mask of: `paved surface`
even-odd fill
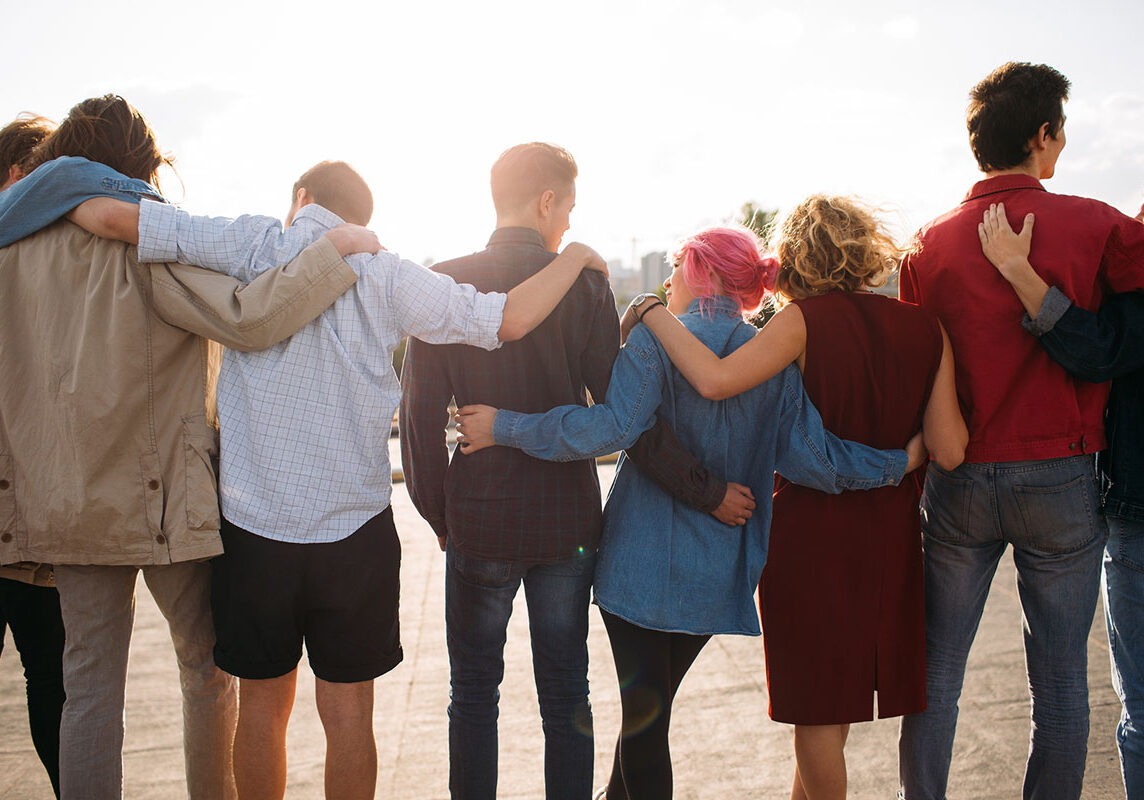
[[[377,682],[375,721],[379,751],[378,798],[447,798],[447,732],[448,672],[443,623],[443,558],[427,525],[417,516],[402,485],[394,492],[394,509],[404,548],[402,614],[405,663]],[[793,768],[790,728],[768,720],[762,642],[756,637],[716,637],[702,653],[685,682],[676,703],[672,729],[677,798],[787,797]],[[1020,635],[1021,621],[1011,560],[1005,558],[995,580],[969,666],[951,781],[951,798],[1019,798],[1028,734],[1028,703]],[[131,656],[126,717],[125,771],[126,797],[137,800],[184,797],[180,702],[175,663],[165,625],[144,586],[140,587]],[[500,723],[500,798],[543,798],[543,743],[532,680],[522,592],[509,629]],[[50,798],[52,794],[28,739],[20,663],[9,639],[0,662],[0,799]],[[1114,745],[1118,705],[1110,685],[1104,626],[1099,613],[1089,641],[1092,724],[1084,797],[1092,800],[1123,797]],[[853,726],[847,751],[851,798],[892,798],[896,790],[896,719]],[[321,798],[324,741],[314,705],[312,680],[302,677],[290,729],[288,799]],[[592,699],[595,714],[597,785],[608,775],[612,742],[619,729],[618,691],[602,621],[593,610],[590,638]],[[607,484],[614,468],[601,467],[601,479]]]

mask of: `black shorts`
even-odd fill
[[[253,534],[222,520],[223,555],[212,561],[212,611],[216,632],[215,661],[219,668],[242,679],[266,679],[286,675],[298,665],[304,643],[314,675],[328,682],[348,683],[370,680],[393,669],[402,659],[398,618],[400,547],[390,507],[346,538],[337,542],[308,544],[281,542]]]

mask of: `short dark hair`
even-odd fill
[[[373,198],[369,187],[357,171],[344,161],[323,161],[308,169],[294,184],[292,198],[296,198],[299,189],[304,188],[315,203],[336,214],[347,222],[366,226],[373,214]]]
[[[73,107],[54,133],[43,142],[32,154],[29,164],[32,168],[51,160],[64,156],[78,156],[104,164],[129,177],[139,179],[156,186],[159,167],[164,164],[171,165],[174,159],[160,152],[154,133],[144,117],[121,96],[112,94],[81,101]]]
[[[0,183],[6,182],[11,166],[18,166],[25,174],[29,171],[26,167],[33,150],[55,130],[55,124],[44,117],[26,113],[20,115],[12,122],[0,129]]]
[[[972,151],[982,171],[1002,170],[1018,166],[1030,156],[1029,142],[1046,122],[1049,126],[1049,135],[1054,138],[1060,133],[1064,120],[1063,103],[1068,97],[1070,83],[1065,76],[1052,67],[1021,62],[1009,62],[997,68],[973,88],[967,114],[967,125]]]
[[[573,189],[578,170],[575,160],[567,150],[554,144],[539,142],[532,142],[511,147],[502,153],[492,167],[490,181],[494,205],[498,214],[516,211],[548,190],[553,190],[559,197],[564,197]]]

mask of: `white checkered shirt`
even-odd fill
[[[410,335],[431,343],[466,343],[495,350],[506,296],[498,293],[485,294],[388,252],[346,258],[360,280],[325,312],[287,340],[258,353],[225,352],[217,390],[221,433],[221,492],[223,513],[232,523],[259,535],[284,542],[311,543],[335,541],[346,537],[389,505],[392,486],[388,446],[392,420],[402,392],[392,366],[392,353],[403,337]],[[249,282],[261,271],[288,262],[329,229],[343,222],[338,216],[317,205],[304,206],[288,229],[270,217],[244,216],[237,219],[194,217],[172,206],[146,201],[140,205],[139,261],[175,261],[204,266]]]

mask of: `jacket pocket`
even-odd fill
[[[185,466],[187,526],[189,530],[217,530],[220,525],[218,490],[215,467],[218,456],[218,444],[217,433],[207,423],[203,414],[183,418],[183,439]]]

